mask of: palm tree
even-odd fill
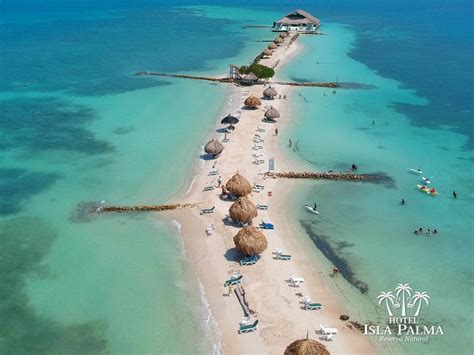
[[[416,311],[414,315],[415,317],[418,316],[422,305],[423,301],[427,304],[425,305],[429,305],[429,301],[430,297],[426,292],[420,292],[416,291],[412,299],[414,305],[417,301],[418,302],[418,306]]]
[[[394,296],[392,292],[381,292],[379,296],[377,298],[379,301],[379,306],[384,300],[386,303],[387,311],[390,317],[394,316],[389,306],[389,300],[392,304],[393,306],[395,296]]]
[[[411,286],[408,284],[398,284],[395,290],[398,292],[396,294],[398,298],[401,292],[402,294],[402,317],[406,316],[406,312],[405,301],[406,300],[405,295],[406,293],[410,298],[412,289]]]

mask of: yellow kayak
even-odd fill
[[[427,185],[422,185],[418,184],[417,186],[420,191],[424,192],[429,195],[435,196],[439,194],[438,193],[434,188],[431,189],[426,186]]]

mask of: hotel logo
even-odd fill
[[[421,313],[426,310],[429,306],[431,298],[427,292],[414,291],[410,284],[406,283],[399,283],[393,291],[382,291],[377,297],[377,302],[379,306],[384,308],[388,315],[388,319],[385,325],[364,324],[364,335],[369,336],[378,336],[380,341],[388,342],[395,341],[408,341],[427,342],[430,336],[438,336],[444,334],[441,325],[423,325],[419,318]]]

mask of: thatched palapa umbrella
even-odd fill
[[[269,119],[273,120],[280,117],[280,114],[278,110],[273,107],[272,107],[266,111],[264,115],[267,119]]]
[[[261,231],[256,228],[252,226],[246,226],[240,230],[238,234],[233,238],[237,250],[246,255],[257,255],[263,252],[267,247],[267,241],[265,235]]]
[[[266,49],[262,51],[262,55],[268,57],[272,55],[272,51],[268,49]]]
[[[252,108],[254,109],[259,108],[257,107],[261,105],[261,103],[260,99],[255,96],[250,96],[246,98],[244,102],[245,106],[249,107],[247,108]]]
[[[283,39],[279,37],[278,37],[274,40],[274,44],[275,42],[278,46],[279,45],[283,42]]]
[[[312,339],[308,339],[308,335],[306,339],[300,339],[293,342],[285,349],[284,355],[330,355],[329,351],[328,351],[324,345]]]
[[[288,33],[286,32],[281,32],[279,35],[279,37],[284,39],[288,37]]]
[[[273,50],[277,48],[277,45],[276,44],[272,42],[272,43],[269,44],[268,47],[269,50]]]
[[[221,120],[221,124],[229,124],[233,125],[238,123],[239,121],[240,120],[236,117],[229,114]]]
[[[239,197],[238,201],[234,202],[231,206],[229,210],[229,214],[232,219],[236,221],[246,223],[251,222],[253,218],[254,218],[258,215],[256,206],[246,197]]]
[[[204,148],[205,152],[214,156],[215,157],[219,155],[224,149],[224,147],[219,141],[214,138],[206,144]]]
[[[247,195],[251,193],[252,191],[252,187],[247,179],[246,179],[241,175],[237,172],[226,184],[226,189],[230,192],[239,197]]]
[[[279,94],[277,92],[274,88],[270,87],[263,91],[263,94],[264,98],[268,99],[272,99]]]

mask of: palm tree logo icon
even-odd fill
[[[406,318],[409,308],[413,317],[418,317],[423,304],[429,305],[430,297],[427,292],[421,292],[417,291],[412,295],[413,288],[407,283],[399,283],[395,289],[395,295],[392,291],[384,292],[380,292],[377,298],[379,306],[384,302],[385,303],[389,317],[393,317],[393,309],[401,308],[401,316]],[[413,312],[416,306],[416,310],[413,314]]]
[[[381,292],[377,298],[379,302],[378,301],[379,305],[383,302],[385,301],[387,309],[387,311],[390,317],[394,316],[389,305],[389,301],[393,306],[395,297],[392,292]]]
[[[420,292],[416,291],[412,299],[413,305],[417,305],[415,304],[418,303],[418,306],[414,315],[416,317],[418,316],[423,302],[428,306],[430,297],[426,292]]]
[[[408,284],[398,284],[395,290],[396,292],[397,300],[398,300],[401,293],[402,305],[402,317],[406,317],[406,310],[407,302],[410,306],[411,304],[411,293],[412,289],[410,285]]]

